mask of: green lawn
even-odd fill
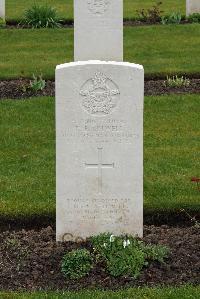
[[[39,215],[55,216],[55,145],[54,112],[54,99],[46,97],[23,101],[17,101],[9,100],[0,102],[0,117],[1,121],[0,144],[0,216],[21,217]],[[195,185],[190,182],[191,176],[199,176],[200,162],[199,156],[200,140],[200,133],[199,129],[200,123],[200,95],[189,95],[175,96],[145,97],[144,152],[144,206],[145,212],[172,212],[184,208],[192,211],[200,209],[199,194]]]
[[[30,7],[36,2],[38,3],[38,1],[32,0],[17,0],[17,6],[16,4],[16,0],[6,0],[6,15],[8,20],[18,20],[22,18],[24,10]],[[133,18],[137,15],[136,11],[138,10],[150,8],[159,1],[155,0],[124,0],[124,18]],[[73,0],[40,0],[39,3],[41,4],[45,4],[47,3],[54,7],[56,7],[59,13],[59,16],[63,19],[73,19]],[[161,7],[164,14],[169,14],[173,12],[181,12],[184,16],[185,12],[185,0],[164,0]]]
[[[181,299],[198,299],[200,295],[200,287],[186,286],[178,288],[136,288],[113,292],[111,291],[91,291],[73,292],[75,293],[70,292],[66,292],[62,293],[56,292],[44,293],[44,292],[28,294],[30,293],[0,293],[0,298],[3,299]]]
[[[199,53],[200,43],[200,24],[191,24],[189,25],[163,25],[139,27],[125,27],[124,32],[124,60],[143,64],[145,69],[145,75],[150,76],[185,73],[188,74],[200,73],[200,57]],[[73,29],[56,29],[26,30],[4,29],[0,30],[0,79],[26,77],[32,77],[33,73],[37,74],[42,72],[45,78],[54,78],[55,66],[59,64],[73,60]]]

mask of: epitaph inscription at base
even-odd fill
[[[143,97],[144,79],[143,68],[138,65],[126,63],[114,63],[95,61],[72,63],[58,66],[56,72],[56,118],[57,192],[57,226],[57,241],[70,240],[81,240],[92,235],[96,235],[103,232],[110,232],[116,234],[129,234],[142,236],[143,226]]]

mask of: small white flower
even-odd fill
[[[126,248],[127,244],[126,240],[124,240],[123,243],[123,247]]]
[[[110,237],[110,243],[114,242],[115,237],[116,236],[112,235]]]
[[[105,243],[102,245],[105,247],[108,245]]]
[[[123,247],[125,248],[130,245],[130,240],[124,240],[123,243]]]

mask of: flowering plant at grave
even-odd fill
[[[114,242],[115,238],[114,234],[113,236],[112,234],[110,237],[110,243]]]
[[[190,86],[190,80],[188,78],[184,77],[183,76],[179,77],[177,75],[172,77],[168,76],[167,75],[167,79],[164,82],[164,86],[167,87],[186,87]]]
[[[125,248],[131,244],[129,240],[124,240],[123,243],[123,247]]]
[[[146,244],[142,241],[132,236],[117,236],[107,233],[89,238],[88,240],[91,244],[90,250],[84,249],[77,249],[66,253],[63,257],[61,265],[61,270],[64,275],[65,276],[70,279],[79,279],[89,274],[90,271],[96,267],[103,266],[110,276],[117,277],[122,276],[127,277],[131,277],[135,279],[139,276],[143,268],[148,266],[153,261],[163,263],[169,252],[167,247],[160,245],[154,245]]]
[[[91,240],[93,246],[94,256],[94,260],[96,260],[96,263],[105,263],[107,270],[110,274],[110,275],[115,277],[122,276],[127,276],[137,278],[140,274],[143,267],[148,265],[152,260],[156,260],[160,262],[163,262],[169,251],[165,246],[155,245],[145,245],[142,241],[131,236],[116,236],[112,234],[100,234],[100,235],[92,237]]]

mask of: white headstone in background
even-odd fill
[[[5,19],[5,0],[0,0],[0,19],[1,17],[4,21]]]
[[[65,64],[56,67],[56,132],[57,138],[56,143],[57,163],[57,215],[56,219],[57,241],[72,240],[76,241],[99,233],[110,232],[117,235],[124,234],[129,234],[142,236],[143,232],[143,105],[144,83],[144,72],[142,66],[129,63],[91,61]]]
[[[194,13],[200,13],[200,0],[186,0],[186,15],[188,16]]]
[[[74,0],[74,60],[77,61],[93,60],[118,61],[123,61],[123,0]]]

